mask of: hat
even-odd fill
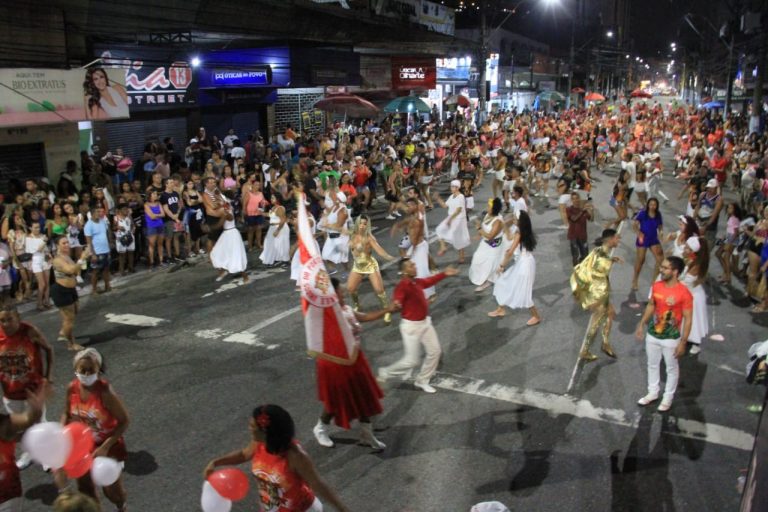
[[[497,501],[493,501],[491,502],[485,502],[479,503],[475,505],[471,508],[470,512],[510,512],[509,508]]]
[[[713,178],[709,180],[706,185],[706,188],[718,188],[719,186],[718,180]]]
[[[660,155],[658,153],[654,153],[651,155],[651,159],[653,160],[660,159]]]
[[[262,164],[262,171],[267,171],[270,167],[270,165],[268,164]]]
[[[191,144],[195,144],[199,142],[197,138],[192,138],[189,143]]]
[[[338,191],[336,195],[339,202],[345,203],[347,199],[346,194],[340,191]]]
[[[684,135],[683,134],[682,139],[688,139],[689,137],[688,135]]]
[[[692,251],[695,253],[699,251],[701,247],[700,240],[699,242],[699,237],[695,236],[691,236],[693,237],[688,238],[686,242],[686,246]]]
[[[450,182],[450,187],[460,187],[461,185],[461,184],[460,180],[455,179]]]
[[[353,158],[356,160],[363,160],[363,157],[361,155],[357,155]]]
[[[751,217],[749,217],[740,222],[740,228],[753,227],[756,225],[756,221]]]
[[[686,216],[682,215],[679,215],[678,218],[679,221],[685,224],[688,222]]]

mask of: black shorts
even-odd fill
[[[262,226],[264,223],[264,216],[262,215],[256,215],[254,216],[246,216],[245,218],[245,222],[247,226]]]
[[[69,306],[78,302],[78,294],[76,288],[65,287],[57,283],[54,283],[51,288],[50,296],[55,306],[59,308]]]
[[[223,225],[221,225],[221,219],[217,217],[214,217],[206,215],[205,220],[206,224],[208,227],[208,239],[213,242],[216,242],[222,233],[223,231]]]

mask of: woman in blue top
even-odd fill
[[[146,235],[148,243],[148,250],[149,270],[151,273],[154,269],[154,256],[156,250],[157,252],[158,260],[158,265],[163,265],[164,235],[164,220],[165,214],[159,201],[159,193],[155,190],[151,190],[144,206]]]
[[[649,248],[656,260],[652,277],[651,282],[655,281],[659,272],[659,268],[664,257],[660,241],[663,237],[663,222],[658,200],[653,197],[647,200],[645,209],[638,212],[633,221],[633,229],[637,235],[636,244],[636,258],[634,268],[634,275],[632,283],[632,289],[637,291],[639,275],[645,262],[646,252]]]

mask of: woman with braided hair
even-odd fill
[[[382,257],[392,262],[396,257],[390,255],[381,247],[372,233],[370,220],[367,215],[360,215],[356,220],[350,242],[350,247],[353,258],[353,266],[347,281],[347,289],[351,298],[354,311],[359,311],[360,307],[359,298],[357,291],[363,278],[367,277],[375,292],[383,309],[388,308],[388,301],[378,263],[372,255],[374,251]],[[384,320],[388,325],[391,321],[391,314],[387,313]]]
[[[208,478],[219,466],[251,463],[251,471],[257,482],[262,510],[285,512],[322,512],[323,506],[315,495],[332,504],[339,512],[348,512],[348,509],[318,473],[312,461],[295,438],[295,425],[289,413],[278,405],[267,404],[256,407],[249,421],[249,429],[252,440],[246,447],[210,461],[204,471],[204,478]]]

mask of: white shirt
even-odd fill
[[[522,211],[528,212],[528,208],[526,203],[523,197],[519,197],[521,198],[514,199],[512,200],[511,205],[514,209],[515,213]]]
[[[246,152],[244,148],[240,147],[233,147],[232,149],[228,151],[234,159],[241,158],[245,158],[246,154]]]
[[[231,153],[233,146],[234,140],[239,140],[238,136],[233,134],[229,134],[223,139],[223,143],[227,149],[226,150],[227,155],[228,154],[232,154]]]

